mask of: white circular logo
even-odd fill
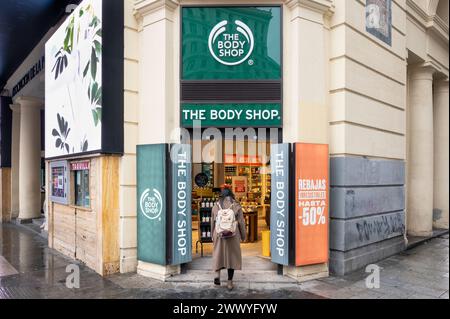
[[[148,218],[148,219],[153,220],[157,219],[161,216],[163,205],[162,197],[160,193],[157,189],[153,189],[153,196],[150,196],[150,189],[146,189],[142,194],[140,198],[140,207],[142,214]]]
[[[246,24],[241,21],[237,20],[232,24],[225,20],[217,24],[210,33],[209,38],[209,49],[212,56],[221,64],[229,66],[235,66],[243,63],[250,57],[254,49],[254,36],[250,28]]]

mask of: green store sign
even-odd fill
[[[191,145],[177,144],[155,144],[151,145],[137,145],[137,218],[138,260],[161,265],[178,265],[192,261],[192,230],[191,191],[192,187],[191,176],[192,169],[191,162],[192,154]]]
[[[280,103],[255,103],[237,104],[233,103],[231,104],[182,104],[181,109],[181,127],[190,128],[194,126],[194,121],[200,121],[201,127],[220,127],[224,128],[229,127],[282,127],[282,112]]]
[[[259,6],[257,7],[183,7],[182,12],[182,80],[281,80],[281,8],[277,6]]]

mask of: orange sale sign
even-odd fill
[[[329,159],[328,145],[297,143],[295,147],[296,168],[295,173],[295,231],[296,255],[295,260],[296,266],[302,266],[328,262],[329,238],[328,232],[329,186],[329,171],[328,167]]]

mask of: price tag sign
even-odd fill
[[[296,256],[295,260],[296,266],[301,266],[328,262],[328,216],[329,198],[328,149],[328,145],[314,144],[305,144],[299,143],[295,145],[296,164],[295,187],[295,203],[296,207],[295,211],[296,243]]]

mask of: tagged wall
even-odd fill
[[[405,164],[400,161],[377,159],[367,159],[360,157],[347,156],[331,158],[331,178],[330,237],[330,267],[334,273],[343,274],[359,268],[393,254],[404,249],[405,245],[403,236],[405,232]]]
[[[403,236],[405,229],[405,187],[406,131],[406,17],[404,1],[383,1],[335,0],[336,11],[332,19],[331,43],[330,132],[331,176],[330,215],[331,219],[330,240],[330,270],[337,274],[344,274],[402,250],[405,244]]]

